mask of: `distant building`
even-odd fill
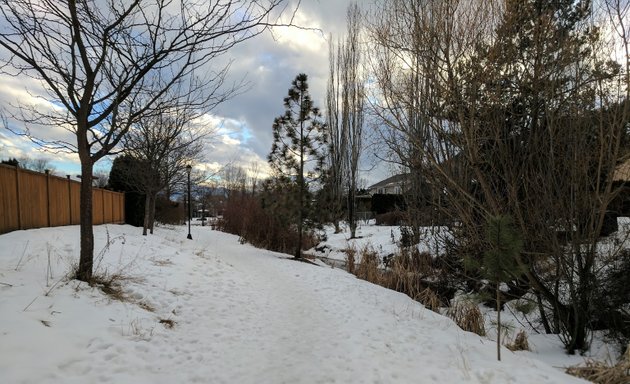
[[[403,193],[405,189],[405,185],[408,180],[409,174],[400,174],[388,178],[377,183],[367,188],[369,195],[380,194],[394,194],[399,195]]]

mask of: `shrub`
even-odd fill
[[[392,211],[394,212],[389,212],[381,214],[377,214],[375,218],[377,225],[396,226],[401,225],[405,216],[403,212],[399,211]]]
[[[527,335],[523,330],[520,330],[513,341],[505,346],[512,351],[530,351]]]
[[[630,307],[630,284],[628,284],[628,277],[630,274],[630,249],[624,249],[617,256],[615,261],[609,262],[607,267],[600,279],[601,283],[595,293],[594,301],[595,305],[594,328],[598,330],[606,330],[607,336],[619,345],[623,347],[627,346],[630,342],[630,312],[626,309]]]
[[[414,237],[413,228],[408,226],[401,226],[400,229],[400,235],[401,233],[400,242],[400,246],[403,247],[409,247],[413,245],[414,245]]]
[[[361,259],[356,268],[356,276],[361,279],[377,284],[381,284],[382,280],[381,276],[381,272],[379,269],[380,263],[380,259],[377,253],[370,245],[366,245],[360,252]]]
[[[415,297],[414,299],[424,305],[428,309],[440,314],[439,309],[441,306],[441,302],[439,296],[433,291],[429,288],[426,288]]]
[[[156,204],[155,219],[159,222],[165,224],[174,224],[172,225],[180,224],[186,220],[186,213],[184,208],[184,204],[180,202],[174,202],[170,200],[163,196],[158,196],[156,200]]]
[[[349,248],[345,250],[346,255],[347,271],[349,273],[354,274],[355,272],[355,261],[356,249],[352,248]]]
[[[448,309],[447,314],[459,327],[465,331],[476,333],[477,335],[484,336],[486,335],[483,316],[477,305],[472,302],[464,300],[458,300]]]
[[[417,250],[409,252],[405,250],[400,250],[402,252],[392,257],[389,263],[389,267],[385,274],[385,285],[389,288],[406,294],[415,299],[425,288],[422,283],[423,274],[421,270],[415,267],[415,264],[413,260],[416,254],[420,254]]]
[[[390,212],[404,210],[406,209],[406,205],[404,197],[402,195],[388,194],[375,194],[372,196],[371,203],[372,211],[378,215],[383,214]]]
[[[219,230],[240,236],[242,242],[248,242],[254,246],[284,253],[294,253],[296,244],[298,240],[298,235],[295,228],[286,224],[271,212],[262,208],[260,201],[257,197],[243,194],[235,194],[227,199],[223,215],[217,226]],[[305,231],[302,240],[302,249],[310,249],[318,243],[314,232]]]
[[[514,302],[513,306],[515,310],[523,314],[524,315],[528,315],[538,308],[538,307],[537,303],[531,300],[523,299],[519,299]]]

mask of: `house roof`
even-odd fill
[[[630,181],[630,159],[628,159],[617,166],[614,171],[613,176],[613,181],[623,181],[625,182]]]
[[[379,182],[369,187],[368,186],[368,190],[376,188],[384,187],[388,185],[397,183],[401,183],[405,182],[408,177],[409,174],[399,174],[390,177]]]

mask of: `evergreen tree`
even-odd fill
[[[15,158],[8,158],[10,159],[0,161],[3,164],[10,165],[15,167],[19,167],[20,166],[19,161]]]
[[[285,113],[274,120],[273,127],[273,135],[274,139],[271,151],[268,157],[268,161],[275,174],[277,180],[282,180],[286,183],[296,183],[295,194],[294,198],[298,206],[295,222],[298,233],[298,243],[296,244],[295,257],[301,259],[302,236],[305,217],[308,208],[311,204],[310,199],[306,199],[309,190],[308,185],[317,178],[321,171],[324,158],[324,150],[327,140],[319,109],[315,107],[308,91],[307,75],[301,73],[293,80],[287,96],[284,100]]]
[[[501,215],[490,218],[487,223],[486,232],[489,248],[484,254],[482,270],[485,277],[493,283],[496,287],[497,331],[497,359],[501,360],[500,348],[501,322],[501,310],[500,289],[501,283],[506,282],[519,276],[521,269],[516,259],[522,248],[522,241],[519,235],[513,227],[512,219],[509,216]]]
[[[108,187],[113,190],[121,192],[125,192],[125,223],[138,227],[143,225],[145,195],[138,184],[139,177],[148,170],[147,165],[141,161],[129,155],[123,155],[115,158],[110,171],[108,183]]]

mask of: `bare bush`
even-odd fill
[[[264,209],[259,198],[255,196],[234,193],[226,201],[222,218],[216,226],[219,230],[240,236],[242,242],[247,242],[255,246],[283,253],[293,253],[299,238],[297,228],[286,225],[272,211]],[[312,248],[318,242],[314,232],[305,230],[302,237],[302,249]]]
[[[458,300],[452,304],[452,306],[448,309],[447,314],[459,327],[465,331],[472,332],[478,335],[482,336],[486,335],[485,325],[483,316],[479,308],[475,303],[465,300]]]
[[[345,249],[346,258],[347,270],[348,273],[354,274],[355,272],[355,262],[356,249],[352,247]]]
[[[507,348],[512,351],[529,351],[530,349],[527,334],[522,330],[520,330],[518,334],[515,336],[514,340],[506,345]]]
[[[382,273],[380,269],[381,262],[377,253],[371,245],[367,245],[359,251],[360,256],[360,260],[356,268],[356,272],[355,273],[358,278],[377,284],[382,284]]]

